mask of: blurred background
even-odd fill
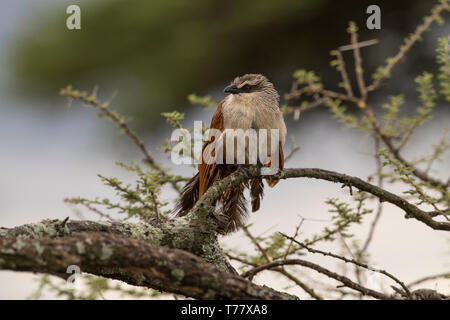
[[[52,218],[74,217],[72,209],[61,201],[67,196],[115,196],[97,180],[96,174],[113,175],[131,181],[133,177],[114,165],[115,161],[141,160],[140,152],[108,122],[96,118],[94,112],[74,105],[69,110],[58,89],[71,84],[76,88],[90,90],[98,84],[100,97],[106,99],[117,92],[111,107],[133,119],[131,126],[142,136],[157,158],[168,167],[172,166],[166,156],[155,149],[172,132],[159,113],[174,110],[185,112],[184,126],[192,128],[194,120],[202,120],[208,124],[214,110],[190,105],[187,99],[188,94],[210,95],[218,101],[224,97],[222,90],[235,76],[247,73],[262,73],[268,76],[282,95],[290,89],[293,72],[299,68],[314,70],[328,87],[337,90],[338,74],[329,64],[331,50],[349,43],[348,21],[354,20],[360,27],[360,40],[379,39],[379,44],[361,50],[368,77],[387,57],[396,53],[404,37],[417,26],[435,3],[427,0],[373,1],[349,0],[269,0],[225,2],[200,0],[194,1],[121,1],[117,0],[97,1],[2,0],[0,9],[0,226],[7,227]],[[319,167],[365,178],[376,169],[371,139],[339,125],[325,109],[320,108],[302,114],[299,121],[288,120],[288,134],[294,136],[300,149],[288,163],[288,167]],[[421,223],[403,219],[403,213],[387,205],[370,250],[374,262],[408,282],[427,275],[443,272],[450,268],[448,235],[430,230]],[[280,230],[291,233],[300,216],[315,219],[305,222],[305,235],[321,230],[331,218],[323,201],[328,197],[336,196],[346,199],[343,191],[334,185],[318,181],[286,181],[267,193],[260,211],[250,217],[255,233]],[[434,27],[395,69],[393,78],[381,94],[372,96],[375,105],[385,102],[389,94],[405,93],[406,97],[405,109],[412,112],[417,105],[414,77],[425,70],[436,71],[435,53],[437,37],[450,35],[449,22]],[[410,159],[430,151],[431,144],[438,142],[441,132],[450,122],[450,105],[439,104],[434,119],[419,129],[405,155]],[[37,284],[35,275],[0,271],[0,298],[26,298]],[[74,3],[81,7],[81,30],[70,31],[66,27],[66,7]],[[367,5],[376,4],[381,7],[381,30],[368,30],[365,26]],[[434,168],[446,177],[450,174],[449,154]],[[226,247],[238,247],[242,241],[240,233],[222,239]],[[194,171],[189,165],[172,168],[177,173],[191,175]],[[353,231],[364,236],[373,218],[369,217],[366,224]],[[349,68],[353,67],[350,54],[346,57]],[[450,287],[447,283],[441,291],[449,293]],[[334,266],[327,261],[314,258],[325,265]]]

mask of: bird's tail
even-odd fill
[[[247,205],[244,193],[245,188],[248,187],[248,183],[241,183],[236,187],[227,189],[223,196],[220,200],[221,204],[221,208],[222,213],[226,218],[225,224],[220,226],[224,229],[225,233],[229,233],[237,231],[241,226],[245,224],[248,214],[247,209]]]
[[[260,178],[255,178],[250,181],[250,194],[251,198],[252,212],[258,211],[260,207],[260,203],[263,197],[264,187],[263,180]]]
[[[260,202],[263,196],[263,190],[264,186],[261,178],[253,178],[250,183],[246,182],[242,183],[236,187],[227,189],[218,201],[217,212],[218,223],[225,233],[230,233],[238,230],[245,222],[248,215],[246,200],[244,194],[245,188],[250,188],[251,203],[253,212],[257,211],[260,206]],[[198,172],[195,176],[188,181],[182,190],[181,195],[176,204],[173,212],[178,216],[184,216],[192,209],[201,196],[199,193],[200,180]],[[237,168],[229,166],[220,171],[217,178],[222,179],[232,173]]]
[[[187,214],[193,207],[199,198],[199,174],[197,173],[194,177],[189,180],[184,187],[181,192],[181,196],[177,202],[173,211],[177,216],[183,216]]]

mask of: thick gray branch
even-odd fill
[[[66,272],[68,266],[75,265],[80,267],[81,271],[100,276],[121,280],[130,284],[149,287],[201,299],[291,299],[295,297],[281,293],[269,288],[256,285],[236,275],[222,271],[213,265],[186,251],[157,246],[122,236],[103,232],[84,232],[65,237],[33,239],[20,237],[0,238],[0,269],[23,271],[41,272],[64,277],[70,276]]]
[[[11,228],[0,228],[0,238],[5,237],[12,238],[19,237],[38,239],[45,237],[61,237],[73,235],[80,232],[103,232],[111,234],[121,235],[129,238],[139,240],[158,246],[165,246],[184,250],[192,253],[213,264],[220,269],[232,273],[236,273],[229,263],[220,246],[213,228],[206,222],[200,225],[193,225],[187,218],[178,218],[176,219],[158,221],[154,221],[147,223],[140,222],[136,223],[122,222],[118,221],[112,222],[76,221],[78,220],[64,222],[60,220],[44,220],[40,222],[28,224]]]

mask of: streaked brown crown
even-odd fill
[[[279,101],[279,93],[275,90],[274,85],[270,82],[268,78],[261,74],[246,74],[237,77],[230,83],[240,89],[248,85],[250,88],[249,92],[261,92],[265,94],[270,95],[276,100]]]

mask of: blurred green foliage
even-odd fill
[[[364,26],[367,15],[364,10],[374,1],[347,0],[343,1],[319,0],[271,0],[223,2],[202,0],[191,1],[173,0],[131,1],[110,0],[106,1],[80,1],[82,30],[70,31],[65,26],[66,15],[65,8],[71,1],[62,1],[37,10],[28,21],[11,52],[11,66],[15,80],[15,87],[22,96],[24,91],[31,97],[55,97],[59,89],[69,84],[89,90],[98,83],[101,92],[111,93],[118,89],[120,102],[126,101],[127,112],[137,120],[137,125],[162,123],[159,113],[188,105],[187,96],[192,93],[203,94],[215,89],[220,89],[237,75],[249,72],[265,73],[287,87],[290,80],[289,76],[298,66],[319,67],[328,61],[327,52],[337,45],[349,43],[343,31],[350,17]],[[383,12],[414,6],[418,1],[403,1],[382,3]],[[371,31],[374,37],[378,31]]]

